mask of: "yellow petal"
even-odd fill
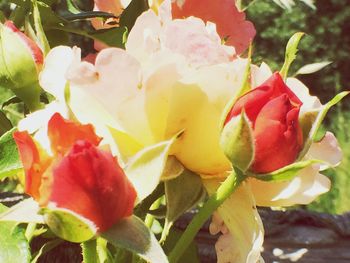
[[[254,198],[252,194],[248,183],[243,182],[241,186],[219,207],[218,212],[220,216],[223,220],[230,233],[230,236],[224,236],[223,239],[230,238],[224,253],[218,252],[218,262],[252,263],[261,262],[260,250],[261,252],[264,236],[264,232],[261,220],[256,208]],[[214,193],[220,184],[220,180],[203,180],[204,185],[208,192],[210,194]],[[218,245],[220,249],[220,243]]]

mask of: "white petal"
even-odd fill
[[[154,11],[150,9],[142,14],[138,17],[133,28],[130,32],[126,45],[127,52],[135,57],[139,60],[142,61],[146,59],[154,52],[160,48],[159,36],[161,29],[161,21],[154,12]]]
[[[319,173],[319,165],[312,165],[300,171],[299,174],[290,181],[282,182],[266,182],[250,178],[249,181],[258,206],[270,206],[274,207],[287,206],[291,206],[297,204],[307,204],[313,201],[320,195],[326,192],[330,189],[330,180],[325,176]]]
[[[76,48],[71,48],[67,46],[59,46],[52,49],[45,58],[43,69],[39,77],[40,84],[43,89],[48,92],[55,96],[59,101],[64,102],[64,91],[67,81],[66,77],[66,73],[71,64],[77,62],[75,61],[80,61],[80,49]]]
[[[302,82],[295,78],[288,78],[286,82],[287,86],[293,91],[302,102],[303,104],[301,108],[300,114],[302,114],[305,112],[313,110],[321,107],[322,105],[320,101],[316,96],[312,96],[309,94],[309,90]]]
[[[264,236],[263,226],[259,215],[255,206],[254,198],[247,183],[241,183],[243,184],[219,207],[218,212],[220,216],[224,221],[229,232],[222,236],[220,238],[216,247],[217,249],[218,262],[253,263],[259,262]],[[220,180],[203,180],[204,185],[209,193],[210,194],[214,193],[220,184]]]
[[[341,162],[342,158],[342,152],[337,140],[333,133],[329,132],[326,132],[325,136],[321,139],[321,141],[313,143],[312,144],[307,154],[308,158],[322,160],[328,163],[332,166],[336,166]],[[329,166],[327,165],[321,165],[321,170],[325,169]]]
[[[253,64],[251,68],[252,80],[252,87],[254,88],[261,85],[263,83],[272,75],[272,71],[271,70],[267,64],[263,62],[260,66],[261,67],[258,67],[254,65]]]

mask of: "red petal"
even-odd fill
[[[50,164],[51,162],[51,158],[47,156],[45,152],[38,147],[30,135],[26,131],[22,132],[16,131],[18,132],[14,132],[13,136],[18,148],[21,160],[23,164],[24,169],[26,178],[25,183],[25,192],[33,197],[34,199],[39,200],[40,198],[39,187],[40,189],[41,183],[42,175]]]
[[[132,214],[136,193],[132,185],[128,180],[115,158],[108,152],[103,151],[86,141],[77,141],[71,150],[53,170],[53,180],[50,201],[54,202],[59,207],[69,209],[94,222],[101,232],[107,229],[119,220]]]
[[[251,22],[245,20],[245,14],[238,10],[233,0],[185,0],[181,8],[176,2],[178,1],[173,2],[172,7],[172,12],[173,18],[181,18],[193,16],[199,17],[205,22],[209,21],[216,24],[218,34],[224,39],[228,37],[226,44],[234,46],[237,54],[241,54],[249,45],[252,41],[256,32],[254,26]]]
[[[51,118],[48,124],[48,135],[50,139],[52,149],[54,153],[64,155],[72,146],[77,140],[84,140],[88,141],[94,145],[97,146],[102,139],[96,135],[93,126],[89,124],[85,125],[73,122],[69,120],[64,119],[59,113],[55,113]]]
[[[227,117],[225,123],[226,123],[232,118],[240,114],[243,109],[244,109],[250,121],[254,123],[259,113],[265,104],[273,99],[278,97],[282,95],[282,94],[286,94],[291,102],[294,106],[299,108],[303,104],[300,100],[288,87],[284,82],[282,78],[278,72],[276,72],[267,80],[261,85],[240,97],[234,105]]]
[[[273,171],[294,162],[302,146],[302,134],[298,122],[299,108],[293,105],[286,94],[285,94],[268,102],[262,109],[256,119],[254,130],[253,132],[255,140],[255,157],[252,170],[258,173],[265,173]]]
[[[25,45],[29,48],[34,60],[36,64],[42,65],[43,63],[43,54],[41,50],[37,44],[31,39],[28,37],[17,28],[12,21],[9,20],[4,23],[4,24],[8,29],[15,33],[24,41]]]

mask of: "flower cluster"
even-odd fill
[[[203,200],[203,191],[207,198],[193,222],[201,222],[214,213],[209,231],[213,234],[221,233],[216,245],[218,262],[262,262],[261,253],[264,236],[264,229],[256,206],[282,207],[309,203],[330,189],[330,180],[319,172],[340,163],[342,155],[334,134],[328,132],[318,141],[315,135],[328,109],[347,94],[342,94],[325,106],[297,79],[287,77],[286,69],[273,73],[264,62],[259,66],[251,64],[250,53],[246,59],[242,54],[249,47],[256,33],[253,24],[245,19],[245,14],[238,9],[232,0],[194,0],[166,1],[143,1],[144,5],[150,8],[138,15],[124,43],[125,49],[110,46],[94,35],[96,53],[82,59],[79,47],[55,46],[44,56],[37,44],[21,32],[9,21],[0,27],[1,38],[9,37],[21,49],[20,58],[25,58],[27,68],[13,66],[12,60],[3,55],[10,70],[15,69],[19,79],[31,77],[31,85],[11,87],[26,104],[28,100],[31,113],[19,122],[17,131],[13,133],[25,174],[25,192],[32,197],[39,206],[38,214],[43,215],[45,223],[60,237],[72,241],[83,242],[95,237],[102,237],[120,249],[127,249],[152,262],[167,262],[167,258],[153,234],[133,213],[135,205],[139,216],[150,229],[154,219],[152,213],[165,202],[166,208],[162,237],[164,241],[174,220]],[[95,17],[90,21],[97,32],[112,32],[125,19],[124,15],[136,6],[135,1],[104,1],[94,0],[94,10],[109,18],[103,19]],[[75,240],[70,234],[71,228],[88,222],[94,233]],[[176,263],[182,252],[181,239],[168,258],[171,263]],[[41,89],[54,97],[44,107],[39,100]],[[12,75],[0,66],[0,81]],[[164,184],[166,190],[157,195]],[[78,223],[73,222],[70,217],[78,218]],[[188,193],[191,186],[194,192]]]
[[[37,142],[25,131],[18,131],[14,133],[14,138],[17,144],[23,164],[26,177],[25,192],[31,196],[43,207],[67,209],[91,221],[98,231],[103,231],[109,228],[119,220],[132,214],[136,196],[136,192],[116,160],[109,151],[98,148],[101,139],[95,133],[92,125],[83,125],[64,119],[60,114],[55,113],[48,122],[48,137],[50,138],[52,155],[45,152]]]

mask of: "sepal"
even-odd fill
[[[168,260],[165,254],[154,235],[141,219],[135,216],[131,216],[123,219],[106,231],[100,234],[102,237],[115,246],[123,248],[133,252],[148,262],[155,263],[167,263]]]
[[[228,159],[230,160],[233,166],[239,168],[242,172],[248,170],[254,160],[254,153],[255,149],[254,143],[254,139],[251,125],[244,111],[242,111],[241,115],[233,118],[226,124],[222,131],[220,141],[220,145]]]
[[[345,91],[338,94],[331,100],[320,108],[313,111],[307,112],[303,114],[300,118],[300,124],[303,131],[304,141],[304,145],[302,150],[299,154],[297,160],[301,160],[306,154],[310,148],[312,143],[316,140],[316,136],[319,129],[326,115],[330,109],[332,107],[338,103],[346,96],[350,93],[350,91]]]
[[[277,182],[286,181],[292,180],[294,177],[298,175],[298,172],[307,167],[314,164],[327,164],[327,163],[321,160],[317,160],[313,159],[314,160],[308,160],[296,162],[269,173],[260,174],[256,174],[248,172],[247,175],[263,181]]]
[[[72,242],[76,242],[78,243],[86,241],[94,237],[97,233],[97,229],[93,222],[77,214],[70,210],[61,208],[51,207],[53,208],[42,208],[39,213],[43,215],[45,222],[54,234],[63,239]]]

